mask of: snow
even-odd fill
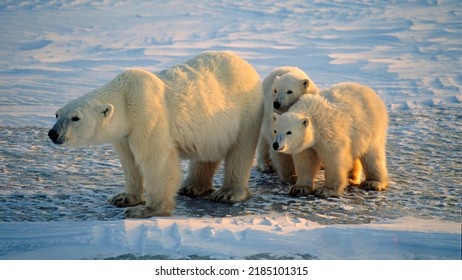
[[[461,259],[461,157],[462,77],[461,72],[462,42],[462,4],[457,1],[294,1],[129,1],[7,0],[0,3],[0,196],[0,259],[98,259],[115,258],[192,259],[196,258],[229,259]],[[173,217],[139,220],[125,219],[121,210],[105,204],[107,198],[121,190],[123,175],[115,153],[107,146],[70,150],[53,147],[45,134],[54,122],[54,112],[66,102],[104,84],[126,68],[139,67],[155,72],[184,61],[205,50],[231,50],[248,60],[263,77],[275,67],[286,65],[301,67],[322,88],[341,81],[356,81],[373,87],[384,100],[390,112],[388,161],[392,182],[390,189],[382,193],[368,193],[352,189],[340,199],[291,198],[286,195],[288,186],[278,183],[276,176],[252,171],[251,184],[252,197],[249,201],[233,205],[216,204],[206,199],[193,200],[178,196],[178,208]],[[222,167],[214,179],[218,186],[222,178]]]

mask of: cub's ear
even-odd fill
[[[106,103],[108,104],[101,105],[99,108],[99,112],[102,114],[103,118],[105,118],[110,119],[114,111],[114,106],[112,104]]]
[[[272,115],[273,122],[277,120],[276,119],[280,116],[278,114],[274,112]]]
[[[280,79],[280,76],[276,76],[273,81],[274,82],[275,82]]]
[[[304,118],[302,121],[302,123],[304,127],[308,127],[310,122],[308,118]]]
[[[309,80],[310,79],[305,79],[301,82],[303,82],[303,85],[306,90],[308,88],[310,83]]]

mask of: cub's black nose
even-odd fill
[[[273,102],[273,106],[275,109],[279,109],[281,107],[281,103],[280,103],[276,101]]]
[[[274,144],[273,142],[272,148],[273,146],[273,150],[277,151],[279,149],[279,145],[276,141]]]
[[[60,136],[59,133],[57,133],[54,129],[50,129],[48,134],[49,138],[55,143],[57,142],[57,140],[59,137]]]

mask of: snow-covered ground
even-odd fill
[[[93,1],[41,0],[19,1],[8,0],[0,2],[0,208],[0,259],[100,259],[104,258],[191,259],[197,258],[234,259],[461,259],[462,103],[462,41],[462,4],[458,1],[276,1]],[[178,207],[173,217],[141,220],[124,219],[122,210],[106,204],[105,200],[122,189],[123,174],[116,156],[109,146],[68,150],[52,146],[45,133],[53,124],[55,110],[68,101],[104,84],[126,68],[139,67],[155,72],[184,61],[205,50],[231,50],[248,60],[263,77],[275,67],[286,65],[301,67],[322,88],[341,81],[357,81],[373,87],[384,100],[390,112],[390,125],[388,141],[388,162],[392,185],[383,193],[368,193],[353,189],[338,199],[293,198],[287,196],[288,186],[278,183],[276,176],[252,171],[251,182],[252,199],[233,205],[216,204],[208,200],[178,197]],[[220,184],[223,172],[220,168],[215,179],[216,186]]]

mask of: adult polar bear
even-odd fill
[[[189,172],[179,192],[189,196],[201,196],[213,191],[212,181],[214,173],[221,160],[225,161],[223,186],[213,194],[214,201],[237,202],[249,198],[248,180],[258,138],[263,110],[263,94],[259,76],[251,65],[236,55],[229,52],[205,52],[182,64],[174,66],[155,75],[140,69],[126,70],[104,86],[68,103],[56,112],[57,122],[48,134],[54,143],[70,147],[108,143],[113,143],[123,166],[125,178],[125,191],[109,200],[111,204],[121,207],[137,206],[126,209],[127,217],[145,217],[170,215],[175,206],[175,197],[181,181],[180,158],[190,159]],[[147,199],[142,199],[145,190]]]

